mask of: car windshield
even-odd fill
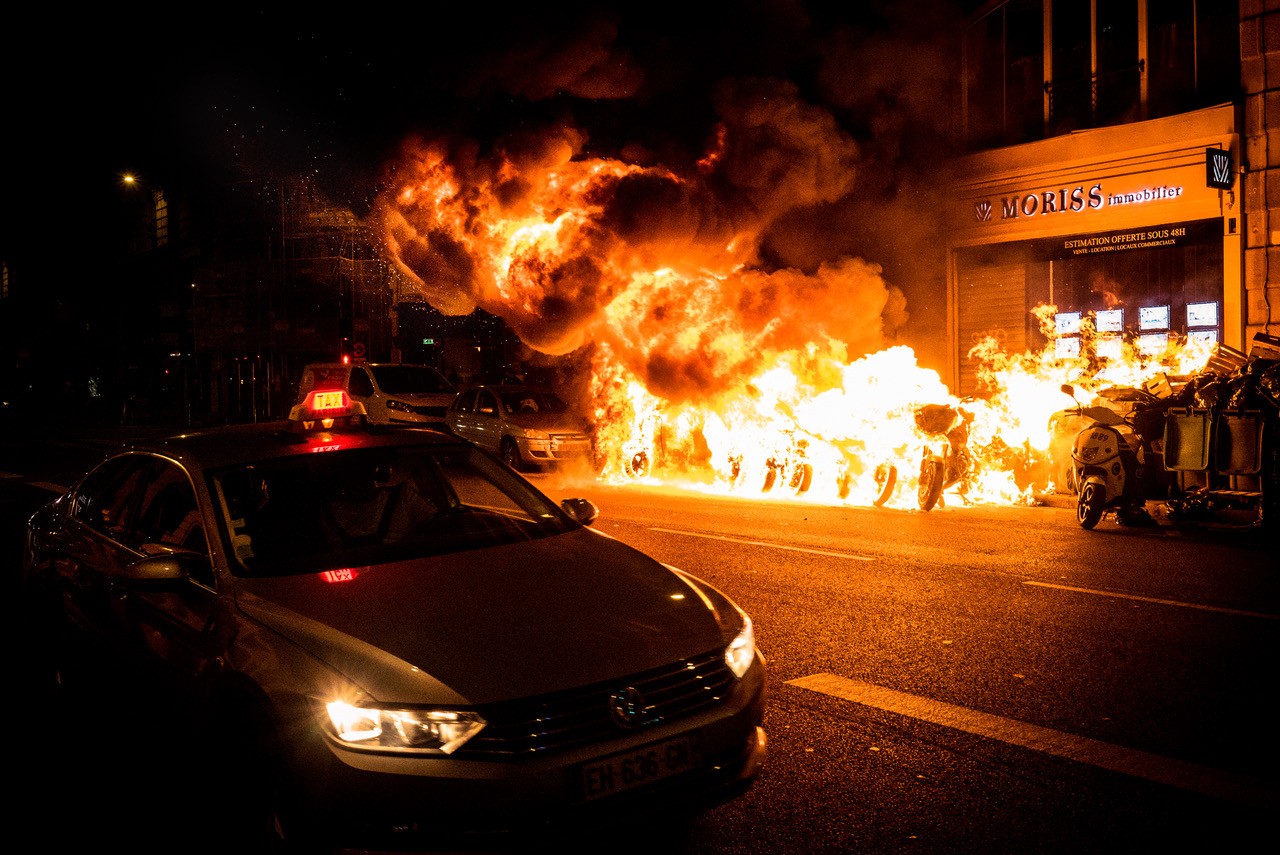
[[[383,365],[370,367],[382,392],[390,394],[427,394],[454,393],[454,388],[442,374],[432,367],[423,365]]]
[[[401,561],[547,537],[578,527],[553,502],[493,459],[472,446],[409,446],[352,449],[269,460],[215,471],[210,485],[220,502],[234,570],[239,575],[265,577]]]
[[[532,390],[503,390],[498,393],[506,412],[512,414],[546,413],[555,414],[564,414],[567,409],[566,403],[554,394],[549,392]]]

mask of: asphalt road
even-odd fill
[[[1092,532],[1079,529],[1070,507],[947,508],[934,512],[848,507],[534,478],[552,496],[586,495],[602,508],[595,528],[720,586],[752,615],[769,670],[769,763],[751,791],[690,821],[647,819],[611,828],[571,830],[550,840],[516,841],[500,851],[682,853],[1022,853],[1246,851],[1270,833],[1280,801],[1279,750],[1270,687],[1280,653],[1280,592],[1273,543],[1233,519],[1189,527],[1122,528],[1109,519]],[[162,711],[115,693],[108,683],[102,692],[39,711],[19,734],[17,815],[32,846],[57,851],[190,851],[217,811],[188,766],[180,723],[164,721]],[[31,443],[0,442],[0,548],[16,579],[21,523],[30,508],[104,449],[54,437]],[[22,638],[11,641],[21,667]]]

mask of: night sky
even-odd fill
[[[519,11],[496,11],[494,4],[435,4],[281,8],[234,4],[166,6],[161,20],[117,8],[5,12],[3,70],[6,124],[3,143],[11,174],[4,193],[0,251],[16,270],[52,252],[71,277],[91,275],[97,221],[108,215],[121,172],[167,178],[178,173],[215,182],[298,174],[312,175],[332,200],[362,216],[369,212],[400,142],[411,133],[469,141],[479,152],[542,127],[569,124],[583,132],[584,154],[686,170],[707,152],[726,110],[782,99],[833,121],[857,150],[857,178],[842,200],[788,213],[761,242],[762,264],[808,269],[842,254],[870,259],[912,295],[912,283],[927,278],[915,242],[930,239],[919,213],[937,208],[935,169],[947,149],[954,113],[958,10],[951,2],[804,3],[799,0],[747,0],[739,2],[525,4]]]

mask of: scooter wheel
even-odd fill
[[[1077,515],[1079,523],[1085,530],[1093,529],[1102,518],[1105,504],[1105,494],[1103,489],[1098,483],[1086,483],[1080,493],[1077,508]]]
[[[877,507],[883,506],[889,499],[896,485],[897,475],[896,467],[893,463],[885,462],[878,465],[874,474],[877,491],[877,495],[873,503]]]
[[[627,473],[633,477],[644,477],[648,475],[649,471],[649,459],[646,451],[639,451],[634,454],[627,464]]]
[[[811,485],[812,481],[812,465],[808,463],[802,463],[795,468],[789,482],[789,486],[797,495],[805,493]]]
[[[918,502],[921,509],[925,511],[931,510],[937,505],[942,493],[945,475],[943,461],[926,459],[922,462],[918,484]]]

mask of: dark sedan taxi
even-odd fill
[[[49,676],[72,681],[86,648],[132,662],[182,700],[192,733],[211,740],[218,778],[235,797],[208,831],[239,851],[326,851],[361,848],[404,851],[430,847],[442,835],[507,833],[660,808],[706,806],[743,792],[764,762],[764,667],[748,616],[717,589],[591,528],[597,509],[585,499],[552,500],[486,450],[435,430],[368,426],[343,393],[316,393],[287,422],[211,429],[117,450],[28,521],[23,578],[49,630]]]

